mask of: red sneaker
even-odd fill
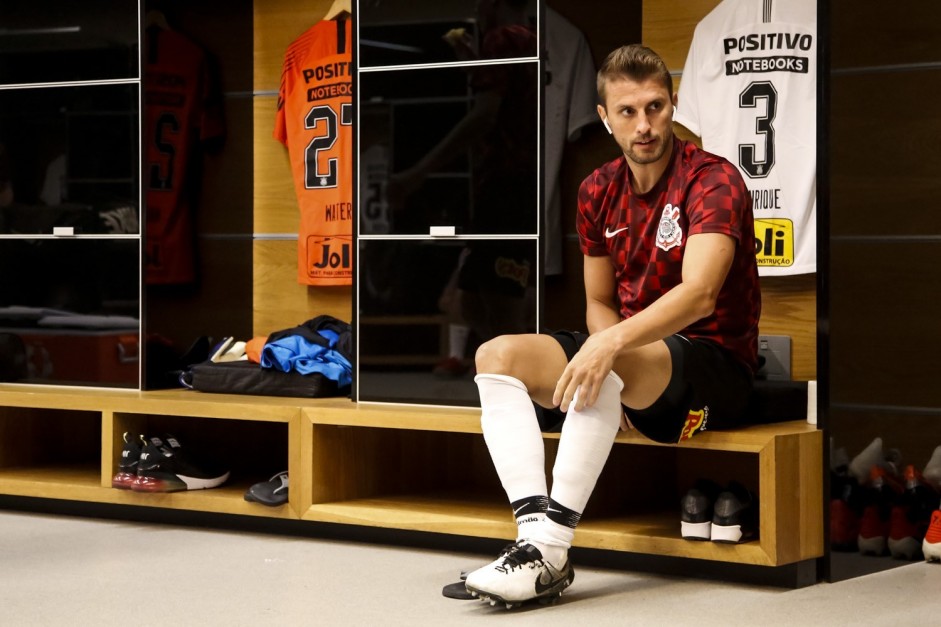
[[[941,561],[941,509],[932,512],[930,524],[923,541],[922,548],[925,560],[929,562],[936,561]]]
[[[870,469],[870,478],[869,485],[864,489],[865,497],[865,507],[861,516],[858,540],[858,546],[860,554],[880,556],[887,552],[887,543],[890,530],[890,517],[893,504],[897,502],[906,489],[900,478],[882,466],[876,465]]]
[[[892,557],[899,559],[915,560],[920,557],[924,539],[926,537],[932,510],[938,507],[938,492],[924,481],[920,472],[910,465],[905,468],[906,491],[900,502],[892,509],[888,544]]]

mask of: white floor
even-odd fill
[[[442,585],[456,581],[460,570],[488,561],[488,556],[273,535],[14,512],[0,511],[0,625],[147,626],[371,625],[375,627],[437,625],[631,625],[828,625],[941,625],[941,564],[919,562],[844,582],[790,590],[577,567],[575,583],[555,606],[533,606],[510,611],[475,601],[458,601],[441,596]]]

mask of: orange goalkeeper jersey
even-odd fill
[[[288,148],[300,214],[298,250],[298,281],[303,284],[323,286],[350,285],[352,281],[352,65],[350,20],[335,21],[326,20],[315,24],[289,46],[284,60],[274,136]]]

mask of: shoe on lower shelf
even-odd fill
[[[140,458],[137,478],[131,489],[140,492],[170,492],[213,488],[222,485],[229,477],[229,471],[212,462],[205,460],[196,461],[193,454],[184,452],[179,440],[173,436],[168,435],[163,439],[156,437],[145,439]]]
[[[721,491],[721,487],[716,483],[707,479],[699,479],[686,493],[681,500],[681,537],[688,540],[701,541],[708,541],[712,539],[712,525],[715,501]]]
[[[118,472],[112,477],[112,487],[119,489],[131,489],[137,478],[137,471],[142,447],[139,439],[134,437],[128,432],[124,432],[123,436],[124,444],[122,448],[121,457],[118,464]]]
[[[713,509],[713,516],[711,530],[711,540],[718,543],[735,544],[749,541],[755,539],[758,534],[758,504],[757,497],[740,483],[732,481],[726,489],[717,496]]]
[[[288,490],[289,486],[288,471],[283,471],[274,475],[267,481],[254,484],[245,492],[244,499],[247,501],[260,503],[269,506],[278,506],[288,502]]]

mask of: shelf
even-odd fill
[[[477,500],[470,501],[464,494],[436,494],[420,496],[393,496],[313,505],[303,516],[304,520],[493,538],[511,541],[515,538],[516,528],[507,505]],[[770,559],[758,541],[734,545],[683,540],[680,534],[679,510],[593,520],[583,519],[576,532],[574,546],[580,547],[665,555],[679,557],[771,566]]]
[[[512,540],[516,531],[481,433],[480,409],[351,402],[348,398],[306,399],[207,394],[184,390],[148,392],[0,385],[0,494],[318,522]],[[576,534],[576,547],[776,567],[823,556],[822,433],[801,420],[721,432],[707,432],[679,445],[659,445],[634,432],[620,433]],[[232,466],[234,482],[219,488],[187,492],[148,494],[110,488],[110,479],[117,467],[124,431],[162,433],[162,429],[191,432],[194,444],[209,454],[222,453]],[[738,478],[760,494],[760,539],[740,545],[688,542],[679,537],[679,497],[696,476]],[[286,466],[291,476],[288,504],[274,508],[244,501],[245,490]],[[552,464],[559,435],[546,433],[547,463]],[[626,481],[624,477],[649,477],[656,468],[657,481]]]
[[[97,466],[89,464],[77,466],[52,465],[37,467],[16,467],[0,469],[0,493],[24,496],[86,500],[101,489],[99,470]]]
[[[243,500],[246,490],[251,486],[251,482],[241,482],[210,489],[167,493],[138,493],[133,491],[104,488],[106,494],[102,502],[129,505],[166,508],[216,513],[255,516],[271,518],[296,520],[298,516],[288,504],[272,507]]]
[[[620,433],[576,534],[575,545],[600,549],[776,566],[823,556],[822,434],[804,421],[747,427],[736,432],[708,432],[680,445],[660,445],[634,432]],[[360,403],[351,409],[305,409],[301,432],[305,450],[301,465],[314,471],[301,487],[300,511],[305,520],[510,539],[515,532],[505,505],[498,502],[503,493],[479,430],[479,410],[400,406]],[[686,541],[679,537],[679,499],[697,477],[717,478],[721,474],[747,484],[760,495],[760,540],[733,547]],[[621,477],[638,477],[650,472],[655,467],[659,483],[622,481]],[[558,434],[547,434],[547,466],[551,466]],[[471,494],[490,494],[487,499],[474,499]]]
[[[251,484],[246,482],[227,484],[214,489],[169,493],[140,493],[103,486],[98,468],[89,466],[45,466],[24,468],[8,468],[0,470],[0,493],[10,495],[104,503],[193,510],[220,513],[294,519],[298,517],[289,506],[271,507],[245,501],[244,494]]]

